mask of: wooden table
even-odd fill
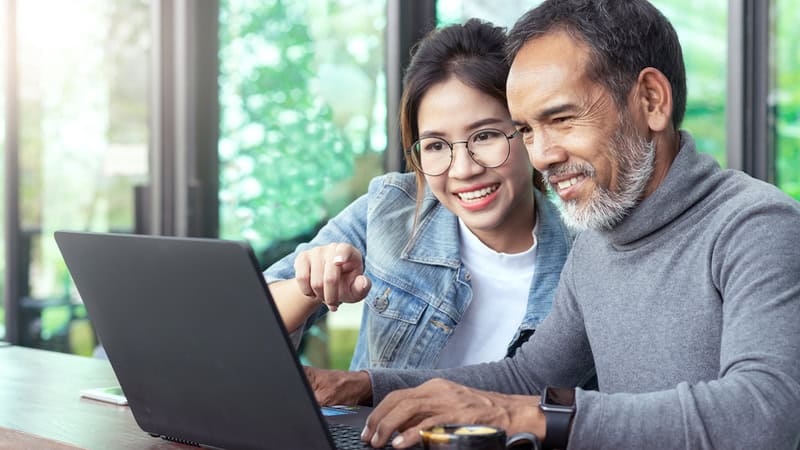
[[[0,347],[0,449],[31,448],[67,449],[75,447],[93,449],[161,449],[194,448],[151,437],[137,426],[129,408],[82,398],[78,393],[83,389],[118,385],[110,365],[107,361],[15,346]]]

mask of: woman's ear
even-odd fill
[[[636,83],[637,87],[635,99],[649,127],[652,131],[659,132],[666,130],[671,124],[672,112],[673,107],[671,87],[669,81],[663,73],[657,69],[651,67],[647,67],[640,72]]]

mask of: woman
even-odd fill
[[[341,303],[364,301],[364,315],[350,370],[380,367],[407,368],[444,368],[500,359],[513,353],[549,312],[553,293],[572,238],[559,219],[558,212],[540,190],[520,136],[513,127],[506,104],[505,83],[509,68],[503,54],[504,30],[473,18],[463,25],[453,25],[431,32],[418,43],[405,75],[401,112],[401,129],[407,164],[415,173],[392,173],[372,179],[368,192],[327,223],[314,238],[264,272],[287,328],[291,331],[311,322]]]

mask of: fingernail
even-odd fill
[[[365,289],[367,287],[368,281],[365,276],[359,280],[361,289]]]
[[[368,435],[369,431],[366,425],[362,431],[360,436],[362,440],[365,440]]]
[[[404,439],[402,435],[397,435],[392,441],[392,446],[397,447],[402,445],[404,441]]]
[[[334,263],[341,263],[345,261],[345,258],[342,256],[338,255],[334,257],[333,260]]]

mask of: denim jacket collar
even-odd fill
[[[461,265],[458,234],[458,218],[438,201],[426,188],[426,195],[419,213],[420,221],[414,235],[402,252],[402,258],[413,262],[425,264],[438,265],[457,269]]]
[[[518,338],[520,331],[534,330],[550,311],[552,303],[553,289],[558,283],[562,267],[570,248],[573,236],[561,221],[556,206],[541,192],[534,190],[537,213],[538,230],[537,234],[538,248],[536,258],[535,272],[531,283],[526,314],[514,340]],[[419,263],[445,266],[456,269],[461,265],[459,247],[457,217],[438,202],[426,191],[426,197],[420,212],[420,221],[416,235],[403,250],[402,258]]]

